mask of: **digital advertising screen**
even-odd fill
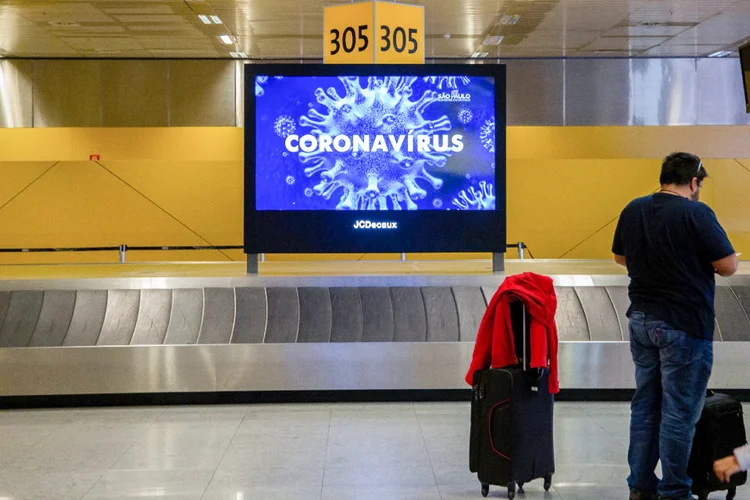
[[[417,65],[389,66],[251,64],[246,66],[245,139],[245,251],[249,253],[354,252],[504,252],[505,246],[505,68],[501,65]]]

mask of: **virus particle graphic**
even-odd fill
[[[464,76],[459,77],[451,76],[452,77],[444,76],[427,76],[422,79],[428,83],[434,85],[439,89],[442,90],[444,86],[448,89],[458,89],[458,83],[465,85],[469,83],[470,79]]]
[[[479,190],[472,186],[466,190],[462,190],[452,202],[459,210],[494,210],[496,198],[494,192],[494,185],[485,181],[479,181]]]
[[[494,171],[496,167],[495,168],[495,163],[493,163],[495,162],[491,163],[491,167]]]
[[[467,108],[464,107],[459,110],[458,114],[458,118],[459,122],[465,125],[469,124],[473,119],[473,114],[471,110]]]
[[[405,145],[401,148],[373,148],[368,152],[352,148],[343,152],[322,152],[318,150],[299,153],[300,162],[312,165],[303,170],[309,178],[319,173],[320,182],[313,188],[316,194],[329,200],[337,190],[342,190],[336,210],[401,210],[403,205],[411,211],[419,208],[414,200],[424,199],[428,194],[416,181],[421,180],[438,190],[444,182],[428,173],[428,168],[443,168],[454,151],[448,147],[423,150],[415,147],[410,151]],[[435,134],[449,132],[453,126],[446,115],[431,121],[421,115],[431,104],[437,101],[437,92],[428,90],[417,100],[411,100],[415,77],[368,77],[366,87],[361,86],[359,77],[339,77],[347,93],[341,98],[333,86],[326,91],[319,87],[315,92],[318,102],[328,109],[328,115],[313,109],[299,119],[301,126],[312,128],[311,136],[404,137],[404,144],[415,136],[429,136],[439,142],[441,137]]]
[[[264,96],[265,90],[263,89],[263,85],[267,84],[269,77],[264,75],[258,75],[255,80],[255,93],[256,97]],[[274,79],[282,79],[282,76],[275,76]]]
[[[480,139],[483,146],[491,153],[495,153],[495,132],[496,128],[495,121],[494,117],[485,122],[480,131]]]
[[[295,178],[292,176],[290,175],[286,177],[286,183],[289,185],[293,185],[295,182]]]
[[[275,120],[274,125],[274,130],[276,134],[280,137],[285,138],[292,134],[296,131],[296,127],[295,122],[290,116],[286,115],[281,115]]]
[[[471,178],[471,174],[466,174],[465,177],[468,180],[472,179]]]
[[[432,203],[434,208],[439,209],[443,206],[443,203],[441,199],[439,198],[435,198]]]
[[[312,189],[310,188],[306,188],[304,191],[304,195],[308,197],[312,197],[313,195],[314,194]]]

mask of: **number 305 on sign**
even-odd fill
[[[324,59],[325,63],[352,64],[379,63],[424,63],[424,24],[423,9],[419,7],[379,2],[364,2],[326,8],[324,19]]]

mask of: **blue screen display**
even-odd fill
[[[496,147],[494,77],[458,76],[333,77],[329,76],[255,76],[255,118],[256,124],[255,157],[255,187],[256,211],[325,210],[495,210],[495,151]]]

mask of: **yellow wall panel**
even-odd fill
[[[93,162],[60,162],[52,170],[0,210],[0,223],[3,247],[61,247],[118,245],[125,242],[131,245],[160,245],[166,242],[173,245],[199,245],[204,243],[177,221],[172,218]],[[78,259],[77,254],[52,254],[63,261],[74,261]],[[111,257],[98,255],[93,259],[87,254],[86,261],[111,261]],[[214,256],[213,260],[217,259],[216,252],[207,252]],[[185,260],[196,258],[186,254]]]
[[[25,189],[39,177],[55,165],[55,162],[0,162],[0,208],[4,205],[20,192]]]
[[[206,240],[202,244],[221,245],[233,245],[242,244],[243,236],[243,216],[244,168],[242,162],[182,162],[124,161],[111,162],[101,161],[103,165]]]
[[[243,203],[242,128],[194,128],[0,129],[0,206],[19,195],[0,210],[0,247],[36,247],[128,245],[174,245],[241,244]],[[537,258],[608,258],[617,215],[630,200],[657,189],[661,157],[673,150],[686,149],[702,156],[711,176],[705,185],[702,200],[713,206],[738,250],[750,255],[750,159],[750,127],[511,127],[508,132],[508,241],[524,241]],[[116,262],[117,252],[100,253],[0,254],[0,263],[67,262]],[[241,251],[174,251],[166,252],[129,252],[128,261],[183,260],[243,260]],[[398,254],[321,254],[313,255],[267,255],[266,260],[391,260],[401,258]],[[409,259],[489,258],[488,254],[408,254]],[[100,164],[87,161],[89,154],[101,154]],[[54,163],[54,168],[30,184]]]

